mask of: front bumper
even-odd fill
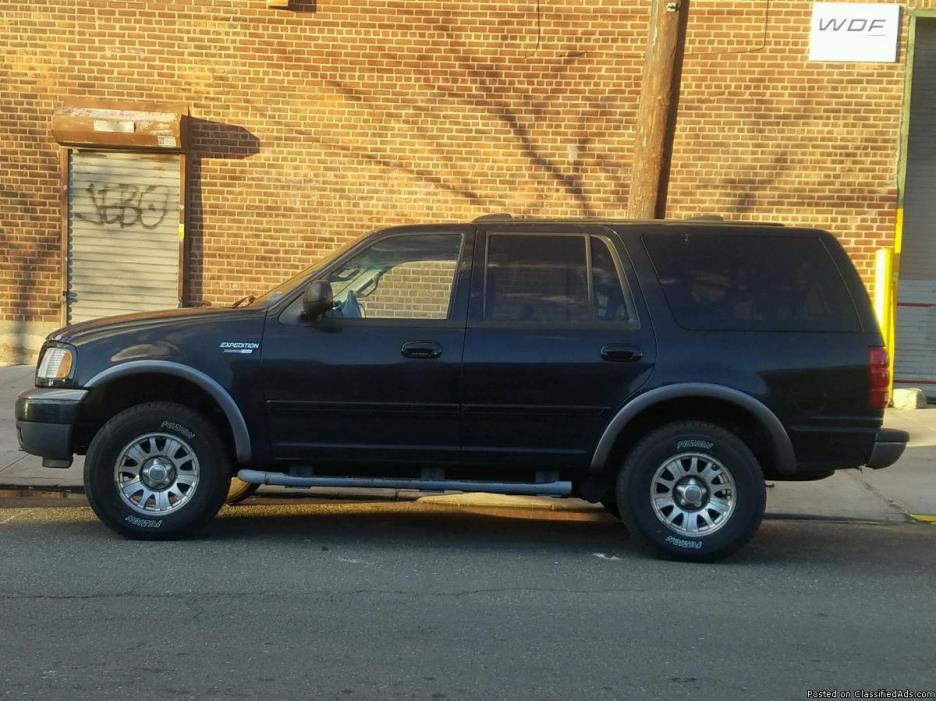
[[[15,404],[16,430],[20,449],[28,453],[43,457],[43,465],[47,467],[70,467],[73,452],[71,442],[72,431],[76,420],[80,403],[87,394],[87,389],[34,388],[23,392],[17,398]]]
[[[882,469],[892,465],[902,456],[909,438],[909,432],[900,430],[882,428],[877,433],[872,451],[866,465],[873,469]]]

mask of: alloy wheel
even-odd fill
[[[697,452],[688,452],[675,455],[664,461],[655,472],[650,484],[650,497],[655,515],[666,527],[680,535],[698,537],[710,535],[724,526],[730,519],[736,505],[736,489],[733,477],[727,468],[712,456]]]
[[[180,437],[164,433],[148,433],[134,439],[121,450],[114,469],[116,487],[122,500],[136,512],[147,515],[166,515],[177,511],[191,499],[197,489],[199,480],[199,463],[193,449]]]

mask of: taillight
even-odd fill
[[[886,349],[882,347],[869,347],[868,354],[868,362],[870,383],[869,398],[870,407],[876,409],[884,409],[887,405],[889,389],[889,358]]]

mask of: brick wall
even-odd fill
[[[893,244],[896,211],[898,154],[909,9],[934,6],[932,2],[902,3],[902,35],[896,64],[814,63],[807,62],[812,2],[695,2],[691,16],[669,201],[671,216],[686,216],[705,211],[825,228],[836,234],[848,249],[866,283],[872,283],[875,249]]]
[[[468,219],[497,210],[522,215],[624,215],[628,192],[629,164],[649,3],[620,0],[547,0],[523,2],[476,0],[293,0],[294,11],[268,10],[262,0],[38,0],[4,3],[0,34],[0,321],[57,323],[60,313],[61,271],[59,189],[59,154],[50,132],[52,107],[66,97],[187,102],[193,116],[187,235],[191,246],[186,301],[222,303],[270,287],[314,257],[379,224]],[[801,0],[693,0],[668,209],[672,217],[709,213],[829,228],[845,242],[867,281],[874,250],[893,239],[905,37],[896,64],[823,64],[806,62],[811,2]]]

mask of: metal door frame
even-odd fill
[[[901,110],[897,173],[897,196],[893,250],[894,251],[891,277],[892,287],[896,292],[893,296],[891,311],[893,320],[893,335],[896,340],[897,309],[899,302],[899,289],[903,234],[904,212],[908,158],[910,120],[917,24],[920,19],[936,19],[936,9],[913,9],[909,11],[909,22],[904,74],[904,86]],[[889,351],[891,385],[895,380],[895,361],[898,350],[894,341]]]

